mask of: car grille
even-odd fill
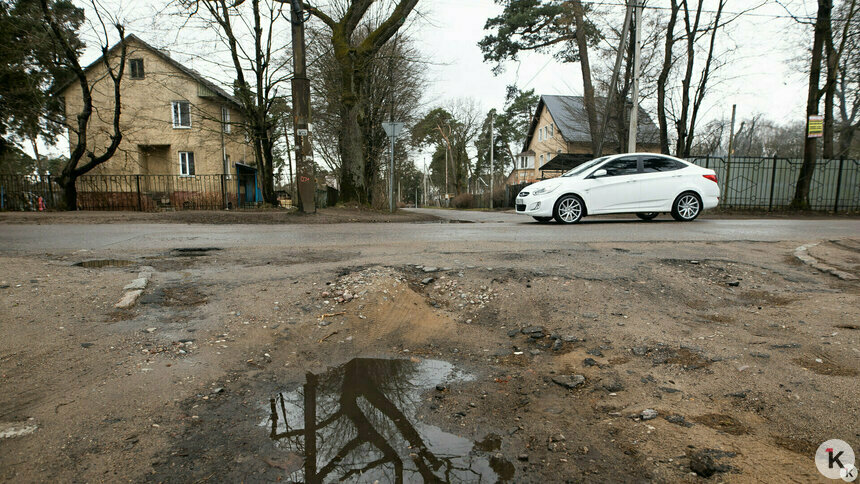
[[[516,206],[516,210],[520,212],[522,212],[526,211],[526,205],[524,204],[517,204]]]
[[[530,192],[527,192],[523,191],[525,192],[520,192],[519,197],[523,198],[529,195]]]

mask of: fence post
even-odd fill
[[[47,175],[48,189],[49,189],[50,203],[52,208],[55,208],[55,202],[53,188],[53,183],[51,179],[51,175]]]
[[[771,179],[771,183],[769,199],[769,205],[768,212],[772,211],[774,194],[775,184],[776,167],[777,157],[775,154],[772,161]]]
[[[709,158],[710,158],[709,154],[706,154],[705,167],[707,170],[709,167]]]
[[[843,167],[845,155],[844,157],[844,153],[840,158],[839,162],[839,166],[837,180],[835,199],[834,206],[834,213],[838,212],[838,209],[840,193],[841,184],[843,172]]]
[[[137,200],[138,204],[138,211],[142,211],[142,199],[140,185],[140,176],[139,173],[136,177]]]
[[[227,203],[225,185],[225,174],[221,174],[220,177],[220,184],[222,199],[222,209],[226,209],[227,207]]]

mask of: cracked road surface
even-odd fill
[[[860,349],[860,284],[819,272],[793,258],[796,246],[819,241],[810,254],[842,270],[860,272],[860,226],[855,219],[754,220],[708,219],[687,223],[592,219],[578,226],[539,225],[514,214],[436,211],[452,223],[299,225],[64,224],[52,225],[0,224],[0,479],[11,481],[256,482],[403,481],[506,482],[701,482],[710,477],[726,482],[820,479],[813,460],[817,445],[833,437],[858,444]],[[125,287],[143,271],[153,274],[136,307],[115,309]]]

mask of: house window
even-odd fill
[[[222,124],[222,128],[224,133],[231,133],[230,116],[230,112],[228,107],[222,105],[221,110]]]
[[[174,101],[172,104],[173,128],[191,128],[190,109],[190,103],[187,101]]]
[[[143,59],[129,59],[130,79],[144,79],[144,63]]]
[[[539,128],[538,135],[539,133],[539,141],[543,141],[543,128]]]
[[[554,126],[555,125],[551,124],[549,126],[549,137],[552,138],[554,137]]]
[[[544,162],[544,155],[542,155],[544,154],[540,155],[540,165],[538,166],[543,166]]]
[[[194,152],[179,152],[180,170],[180,176],[195,176]]]

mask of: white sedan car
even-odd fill
[[[643,220],[651,220],[660,213],[669,212],[677,221],[692,221],[705,209],[715,208],[718,204],[720,192],[715,172],[670,156],[646,153],[629,153],[598,158],[579,166],[559,177],[540,181],[524,188],[516,197],[516,212],[533,217],[540,222],[548,222],[553,218],[560,223],[572,224],[578,222],[583,216],[616,213],[634,213]]]

